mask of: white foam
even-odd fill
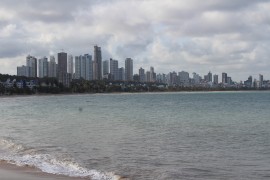
[[[29,166],[37,168],[44,172],[53,174],[70,176],[73,177],[88,177],[94,180],[118,180],[122,178],[116,175],[112,172],[102,172],[95,170],[90,170],[81,166],[77,163],[71,160],[66,159],[66,160],[56,158],[49,154],[41,154],[35,153],[32,149],[30,150],[25,148],[21,145],[16,144],[11,141],[2,139],[0,142],[0,148],[6,152],[0,154],[0,159],[19,166]]]

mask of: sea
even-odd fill
[[[64,95],[0,97],[0,160],[19,166],[28,166],[36,168],[44,172],[75,177],[83,177],[94,180],[115,180],[119,179],[142,180],[203,180],[257,180],[270,179],[270,91],[240,91],[238,92],[194,92],[99,94]]]

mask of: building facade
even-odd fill
[[[48,77],[57,77],[57,65],[55,59],[55,57],[54,56],[50,56],[49,66],[48,64],[49,68],[48,69]]]
[[[189,86],[189,73],[184,71],[182,71],[178,73],[179,83],[179,85],[184,86]]]
[[[213,77],[214,81],[213,82],[216,86],[218,83],[218,75],[215,74]]]
[[[85,56],[85,62],[86,60],[85,67],[85,74],[86,80],[90,80],[89,81],[93,80],[93,65],[92,56],[88,54],[83,55]]]
[[[94,76],[93,77],[94,80],[102,80],[102,58],[101,47],[95,46],[94,47],[94,56],[93,71]]]
[[[141,67],[139,70],[139,81],[141,82],[145,82],[145,70]]]
[[[26,58],[26,66],[30,67],[29,77],[37,77],[37,58],[36,58],[32,56],[28,55]]]
[[[227,80],[227,73],[224,73],[223,71],[222,76],[222,82],[223,84],[227,84],[228,83]]]
[[[119,72],[118,78],[119,76],[119,81],[125,81],[125,69],[122,67],[118,69],[118,74]]]
[[[103,60],[103,76],[110,74],[109,73],[109,60],[105,60],[104,62]]]
[[[58,73],[67,73],[67,53],[63,52],[59,53],[58,54]]]
[[[112,77],[112,80],[119,80],[119,73],[118,70],[119,72],[118,67],[118,61],[117,60],[113,60],[111,57],[110,62],[110,73]]]
[[[130,58],[126,58],[125,63],[125,80],[128,81],[133,81],[133,60]]]
[[[47,57],[42,57],[44,58],[39,59],[39,66],[38,64],[39,68],[39,78],[48,77],[49,70],[49,66],[48,59]]]
[[[68,55],[68,73],[70,73],[73,77],[74,71],[74,65],[73,56],[72,55]]]
[[[21,66],[17,67],[17,76],[22,76],[29,77],[30,76],[29,72],[30,74],[30,67],[28,66],[22,65],[24,66]]]

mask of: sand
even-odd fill
[[[86,180],[83,178],[75,178],[64,176],[55,175],[41,172],[37,169],[29,167],[20,167],[10,164],[4,162],[0,162],[0,180]]]

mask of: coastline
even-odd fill
[[[143,94],[168,93],[192,93],[196,92],[200,93],[209,92],[246,92],[265,92],[270,91],[270,90],[198,90],[194,91],[153,91],[147,92],[149,91],[135,92],[113,92],[91,93],[93,92],[85,93],[56,93],[58,94],[46,93],[28,94],[21,94],[5,95],[1,95],[0,93],[0,98],[4,98],[21,97],[29,97],[48,96],[59,96],[78,95],[87,95],[106,94]]]
[[[22,167],[11,164],[4,161],[0,161],[0,175],[1,179],[10,180],[84,180],[82,179],[86,180],[87,178],[74,177],[70,177],[61,175],[57,175],[46,173],[43,172],[35,168],[31,167]]]

